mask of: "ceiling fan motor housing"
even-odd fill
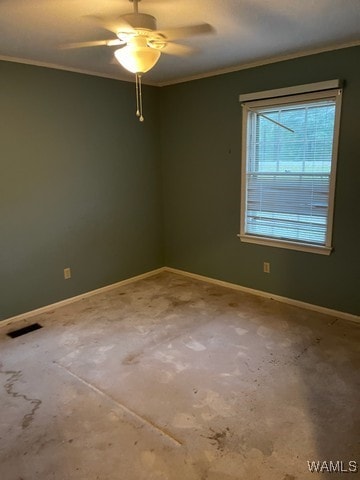
[[[144,29],[151,30],[155,30],[157,29],[156,22],[156,18],[153,16],[148,14],[140,13],[128,13],[130,14],[125,14],[121,16],[121,17],[135,29],[139,28]]]

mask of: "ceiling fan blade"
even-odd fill
[[[178,56],[187,56],[193,54],[195,50],[194,48],[184,45],[173,43],[174,42],[170,42],[166,44],[166,46],[161,49],[161,53]]]
[[[93,22],[109,31],[110,31],[116,34],[120,31],[132,31],[133,27],[123,18],[121,16],[105,17],[98,16],[94,15],[85,15],[84,18],[88,19]]]
[[[175,40],[192,36],[206,34],[215,33],[215,30],[210,24],[205,23],[201,24],[191,26],[178,27],[161,30],[158,30],[156,33],[163,35],[166,39],[171,40]]]
[[[110,59],[110,64],[119,66],[119,62],[116,60],[115,56],[111,56],[113,57]]]
[[[60,45],[59,49],[74,49],[87,47],[104,46],[110,46],[123,45],[122,41],[118,39],[111,39],[107,40],[97,40],[93,41],[79,42],[64,44]]]

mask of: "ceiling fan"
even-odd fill
[[[94,20],[103,27],[117,36],[109,39],[72,43],[61,45],[66,49],[101,46],[120,47],[113,52],[116,59],[127,71],[135,74],[136,84],[136,96],[137,108],[136,113],[140,121],[144,120],[142,109],[141,76],[154,67],[162,53],[166,54],[183,56],[192,53],[193,48],[173,42],[173,40],[181,39],[196,35],[214,33],[214,28],[206,23],[188,26],[157,30],[157,22],[154,16],[139,12],[138,3],[142,0],[129,0],[133,5],[133,12],[121,15],[115,18],[104,18],[92,16],[87,17]]]

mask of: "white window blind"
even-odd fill
[[[288,242],[317,247],[331,247],[331,223],[334,182],[334,144],[338,90],[313,95],[302,95],[250,103],[243,106],[246,117],[246,138],[245,165],[243,165],[243,186],[242,221],[240,238],[245,240],[268,239],[283,242]]]

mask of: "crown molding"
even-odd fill
[[[46,68],[65,71],[73,73],[76,73],[110,79],[130,83],[134,83],[134,79],[119,75],[113,75],[95,71],[91,71],[83,69],[65,66],[51,63],[28,59],[17,57],[12,57],[8,56],[0,55],[0,61],[4,61]],[[154,84],[147,82],[142,83],[151,86],[158,86]]]
[[[305,50],[288,54],[277,56],[260,59],[256,61],[242,64],[235,66],[219,69],[208,72],[190,76],[166,82],[158,82],[154,85],[161,87],[169,86],[192,81],[235,72],[248,69],[294,59],[337,50],[358,46],[360,45],[360,40],[356,40],[354,41],[322,47],[313,49]]]
[[[164,87],[193,81],[230,73],[280,62],[337,50],[359,46],[360,40],[354,40],[354,41],[337,44],[328,45],[328,46],[305,50],[288,54],[260,59],[256,61],[210,71],[194,75],[191,75],[168,81],[148,81],[145,77],[144,85],[159,87]],[[0,61],[5,61],[53,69],[93,76],[131,83],[134,83],[134,79],[119,75],[115,75],[94,71],[71,67],[45,62],[23,58],[0,55]]]

